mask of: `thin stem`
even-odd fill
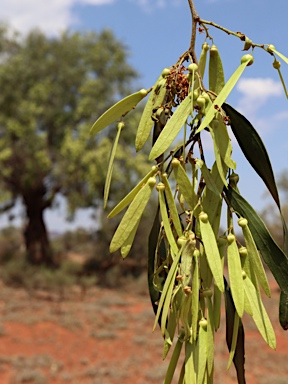
[[[198,63],[197,58],[195,52],[195,48],[197,29],[197,23],[199,22],[200,18],[196,10],[193,0],[188,0],[189,5],[191,13],[192,19],[192,28],[191,39],[190,43],[189,52],[191,53],[193,60],[193,62],[197,64]]]

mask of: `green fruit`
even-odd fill
[[[212,45],[210,49],[210,55],[217,54],[218,52],[218,47],[217,49],[216,45]]]
[[[189,68],[187,68],[190,73],[194,72],[198,70],[198,65],[196,63],[192,63],[187,67]]]
[[[238,225],[242,228],[247,226],[248,224],[248,220],[244,218],[240,218],[238,221]]]
[[[247,63],[248,62],[247,66],[248,66],[252,65],[254,61],[254,57],[250,54],[244,54],[246,55],[242,56],[241,60],[241,64]]]
[[[204,329],[207,329],[208,321],[204,318],[202,318],[199,322],[199,326]]]
[[[161,182],[159,183],[158,183],[156,187],[157,191],[164,191],[165,189],[165,185]]]
[[[187,241],[187,238],[184,236],[180,236],[177,240],[177,245],[181,246],[180,247],[185,245]]]
[[[173,168],[174,167],[178,167],[180,165],[180,161],[178,159],[174,158],[173,159],[171,163]]]
[[[274,52],[275,48],[275,46],[271,44],[269,46],[268,44],[267,51],[272,54]]]
[[[199,90],[197,89],[193,91],[193,100],[196,101],[199,96]]]
[[[277,60],[275,59],[273,63],[273,67],[278,70],[279,68],[280,70],[281,64],[278,60]]]
[[[144,98],[148,93],[149,92],[145,89],[141,89],[139,92],[139,94],[143,96]]]
[[[245,279],[246,279],[247,275],[245,271],[242,271],[242,278]]]
[[[208,43],[206,42],[204,42],[202,46],[202,48],[204,51],[208,51],[209,49],[210,48]]]
[[[246,257],[248,254],[247,248],[245,247],[240,247],[239,249],[239,253],[241,257]]]
[[[150,177],[147,182],[150,187],[154,187],[156,183],[156,178],[154,177]]]
[[[227,236],[227,240],[228,244],[232,244],[236,239],[235,235],[233,234],[228,234]]]
[[[206,223],[208,222],[208,214],[202,211],[199,215],[199,218],[201,222]]]
[[[185,286],[183,289],[184,293],[187,295],[189,295],[191,292],[191,287],[189,286]]]
[[[124,122],[120,121],[122,122],[117,123],[117,130],[122,130],[123,129],[125,125]]]
[[[170,75],[171,72],[169,68],[164,68],[161,74],[162,77],[164,78]]]
[[[200,256],[200,251],[197,249],[195,249],[193,253],[193,257],[195,258],[199,258]]]

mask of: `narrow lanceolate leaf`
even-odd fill
[[[119,213],[130,204],[138,193],[146,183],[150,177],[154,176],[157,172],[159,167],[153,166],[150,172],[134,187],[132,191],[131,191],[124,197],[120,203],[119,202],[115,208],[109,213],[108,218],[111,218],[115,216]]]
[[[244,366],[245,362],[245,347],[244,340],[245,338],[243,325],[240,318],[237,339],[237,344],[234,355],[233,360],[234,365],[236,369],[237,373],[238,384],[246,384],[245,375],[245,370]],[[225,278],[225,296],[224,294],[225,299],[226,319],[226,341],[229,351],[231,351],[232,342],[233,336],[234,322],[234,318],[236,314],[236,310],[234,304],[230,289]]]
[[[213,141],[214,151],[216,162],[217,167],[219,172],[219,174],[224,185],[226,186],[228,185],[226,179],[226,173],[227,167],[226,167],[221,155],[219,147],[215,137],[214,130],[210,128],[209,129],[210,133]]]
[[[159,198],[160,210],[163,223],[166,237],[169,244],[175,254],[179,253],[178,252],[178,247],[173,234],[170,223],[169,219],[166,205],[165,200],[164,192],[163,190],[159,190]]]
[[[148,94],[149,90],[143,89],[126,97],[115,104],[102,114],[93,125],[90,131],[90,135],[96,134],[119,118],[127,113],[131,110]]]
[[[184,287],[188,285],[191,286],[192,269],[192,265],[193,255],[195,250],[196,244],[195,235],[191,231],[188,236],[188,240],[187,240],[185,245],[184,245],[181,257],[181,263],[180,267],[181,275],[183,276],[183,280],[182,280]]]
[[[147,204],[151,195],[154,186],[148,181],[146,185],[140,190],[127,210],[120,223],[112,239],[110,246],[110,253],[114,252],[120,248],[121,248],[140,219]],[[156,178],[153,178],[156,182]]]
[[[209,49],[209,45],[205,42],[202,46],[202,50],[200,56],[198,64],[198,67],[199,73],[202,79],[204,78],[205,69],[206,67],[207,56],[207,52]],[[194,89],[196,89],[198,88],[200,84],[199,79],[197,76],[194,85]]]
[[[184,340],[183,339],[184,334],[181,334],[178,339],[173,351],[170,361],[163,384],[171,384],[174,374],[179,358],[183,343]]]
[[[228,271],[233,300],[238,314],[241,319],[244,311],[244,294],[241,262],[235,236],[231,234],[227,236],[228,244],[227,252],[228,266]]]
[[[157,304],[156,304],[159,300],[160,296],[160,292],[156,290],[153,283],[156,252],[158,241],[158,237],[160,228],[159,213],[159,206],[158,206],[152,227],[149,235],[148,244],[148,261],[147,265],[148,283],[149,294],[155,316],[157,312]]]
[[[272,349],[276,349],[276,339],[274,331],[264,306],[262,302],[260,294],[256,290],[253,284],[248,276],[243,280],[245,293],[253,309],[253,313],[252,317],[259,331],[263,338],[266,342]]]
[[[175,139],[192,111],[192,105],[191,92],[182,102],[177,108],[171,118],[170,118],[161,132],[158,138],[153,146],[149,156],[149,160],[152,160],[158,157],[165,152]]]
[[[177,159],[173,159],[172,164],[176,181],[180,190],[180,191],[184,198],[189,208],[189,209],[193,210],[194,209],[197,202],[197,200],[196,195],[188,176],[184,169],[180,163]]]
[[[213,92],[217,94],[219,94],[222,89],[225,85],[224,74],[222,63],[217,47],[214,45],[210,48],[209,69],[209,89]]]
[[[214,366],[214,325],[213,308],[212,304],[211,297],[207,296],[206,299],[208,314],[207,321],[208,319],[207,332],[207,365],[208,375],[211,376]]]
[[[221,304],[222,294],[218,287],[215,284],[214,288],[213,307],[214,324],[215,330],[216,331],[219,329],[221,317]],[[224,270],[224,258],[226,247],[227,241],[226,243],[226,239],[222,238],[217,240],[217,242],[222,265],[222,270]]]
[[[155,122],[152,120],[153,108],[161,106],[167,92],[166,88],[167,80],[161,75],[153,87],[142,114],[138,127],[135,142],[135,147],[137,152],[142,148],[148,139],[152,128]]]
[[[280,296],[279,315],[280,324],[284,330],[288,330],[288,295],[283,292],[281,292]]]
[[[288,296],[288,258],[275,242],[261,218],[259,216],[249,203],[239,194],[235,190],[229,186],[225,193],[233,209],[240,215],[244,217],[248,217],[249,221],[248,225],[254,240],[265,262],[273,274],[282,291],[284,291]]]
[[[104,207],[105,209],[107,204],[109,193],[112,176],[114,160],[118,143],[122,129],[124,128],[124,123],[120,121],[117,125],[117,132],[111,151],[108,166],[104,190]]]
[[[162,180],[165,186],[165,194],[170,213],[170,214],[173,224],[179,238],[181,236],[183,232],[179,216],[175,202],[168,178],[166,173],[165,173],[163,174],[162,175]]]
[[[244,62],[240,64],[240,65],[228,80],[223,88],[212,104],[204,118],[200,126],[195,133],[197,133],[201,131],[208,126],[213,119],[216,113],[218,108],[220,108],[227,98],[238,81],[249,62],[248,60]]]
[[[192,276],[192,305],[191,309],[192,315],[192,333],[194,341],[196,340],[197,334],[198,315],[199,311],[199,290],[200,286],[199,275],[199,269],[198,256],[199,252],[195,252],[193,257],[193,261],[192,268],[193,269]]]
[[[215,283],[218,287],[221,292],[225,291],[224,290],[224,285],[222,269],[222,264],[215,236],[213,230],[207,216],[207,220],[205,216],[206,215],[203,211],[199,216],[200,231],[206,254],[209,266],[214,278]]]
[[[224,104],[222,107],[226,114],[229,118],[231,127],[241,149],[246,158],[257,173],[260,176],[267,187],[279,208],[280,208],[280,204],[278,192],[270,160],[265,147],[259,135],[250,122],[242,115],[228,104]]]
[[[250,264],[258,280],[264,291],[268,297],[271,297],[271,294],[269,285],[265,271],[258,251],[252,235],[248,225],[244,225],[246,226],[242,226],[242,230],[244,238],[248,252],[248,256],[250,261]]]
[[[201,172],[205,180],[206,185],[208,189],[209,189],[213,192],[220,197],[222,190],[219,190],[218,187],[213,178],[204,161],[201,160],[196,158],[195,161],[198,166],[201,170]]]
[[[165,336],[166,326],[168,314],[171,304],[171,300],[173,292],[175,279],[177,271],[176,267],[175,270],[173,273],[169,282],[169,285],[165,293],[165,299],[163,303],[161,319],[161,331],[163,336]],[[164,293],[164,288],[163,291]],[[160,303],[159,306],[160,308]]]
[[[194,384],[196,384],[196,374],[194,364],[194,360],[193,355],[194,357],[196,343],[189,341],[191,340],[186,340],[185,343],[185,383]]]
[[[196,367],[197,379],[197,383],[203,383],[206,371],[207,355],[207,321],[203,319],[199,321],[202,322],[202,321],[206,321],[206,327],[200,325],[199,328],[199,332],[196,347],[196,359],[197,363],[198,363]]]
[[[236,169],[236,165],[235,161],[232,160],[231,156],[232,152],[232,148],[231,141],[228,134],[226,125],[224,123],[221,116],[217,120],[213,120],[211,123],[211,126],[213,130],[215,141],[216,144],[219,149],[219,152],[222,159],[225,164],[230,168],[234,170]],[[214,125],[213,123],[215,121]]]
[[[135,236],[140,222],[140,218],[139,221],[138,221],[133,229],[127,239],[123,244],[121,248],[121,255],[123,259],[126,258],[129,253],[134,241]]]
[[[233,332],[231,346],[228,363],[227,366],[227,370],[229,369],[234,358],[235,352],[237,345],[237,341],[239,329],[239,321],[240,319],[236,311],[234,314],[234,319]]]
[[[164,302],[166,298],[167,292],[168,292],[171,285],[174,286],[175,278],[179,261],[181,254],[182,248],[175,257],[172,264],[166,279],[165,282],[161,295],[157,311],[153,328],[153,332],[155,330],[157,323],[161,313]]]

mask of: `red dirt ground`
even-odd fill
[[[136,289],[127,292],[94,288],[89,290],[85,297],[81,297],[81,292],[76,288],[65,293],[65,299],[59,299],[58,295],[42,292],[32,296],[23,290],[17,290],[1,286],[0,295],[0,384],[30,383],[37,384],[114,384],[118,383],[133,384],[162,383],[168,361],[162,361],[162,340],[159,331],[151,332],[153,324],[153,313],[148,296],[135,293]],[[284,332],[278,323],[278,292],[274,283],[272,289],[272,299],[265,300],[265,304],[276,333],[277,341],[277,350],[273,351],[266,345],[248,316],[244,318],[246,341],[246,364],[247,384],[288,384],[288,366],[287,362],[288,332]],[[228,354],[225,342],[225,325],[223,321],[216,337],[215,384],[229,384],[236,383],[235,374],[233,365],[227,373]],[[180,373],[178,368],[176,375]]]

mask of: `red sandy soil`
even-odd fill
[[[152,333],[153,313],[147,293],[137,294],[137,283],[134,289],[132,284],[130,291],[117,290],[105,290],[92,287],[83,298],[78,288],[71,289],[60,299],[58,295],[45,292],[37,292],[32,295],[21,289],[12,289],[1,285],[0,294],[0,384],[30,383],[37,384],[112,384],[116,383],[137,384],[162,383],[168,362],[162,360],[162,340],[159,330]],[[283,331],[278,323],[278,293],[276,285],[272,284],[272,299],[265,300],[265,306],[275,329],[277,340],[277,350],[273,351],[264,342],[251,319],[247,316],[243,319],[246,339],[246,374],[247,384],[288,384],[288,365],[287,361],[288,333]],[[225,317],[216,336],[215,384],[229,384],[236,383],[234,366],[227,372],[228,353],[225,341]],[[180,371],[177,367],[175,383]]]

